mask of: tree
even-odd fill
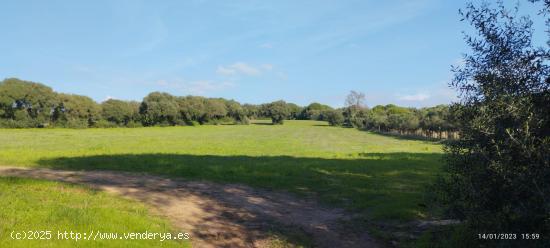
[[[439,201],[443,203],[450,217],[463,219],[471,232],[480,233],[550,233],[550,138],[550,70],[548,60],[550,53],[548,48],[535,48],[532,43],[533,23],[528,17],[517,17],[517,11],[509,11],[501,2],[495,10],[488,4],[477,6],[469,3],[462,15],[477,31],[477,36],[466,36],[466,42],[473,51],[464,57],[465,63],[464,67],[452,68],[456,76],[450,85],[461,92],[461,102],[452,107],[452,111],[459,123],[460,140],[449,144],[445,147],[448,176],[440,180],[437,188],[441,189]],[[525,242],[521,245],[537,245],[546,246],[541,243]],[[546,11],[550,10],[550,2],[545,1]],[[543,242],[550,245],[547,237]]]
[[[370,128],[380,132],[381,131],[385,131],[389,128],[388,117],[387,115],[385,106],[378,105],[371,109],[369,113],[369,118]]]
[[[140,113],[142,116],[142,121],[145,126],[159,125],[175,125],[177,121],[178,117],[178,104],[175,97],[167,93],[153,92],[146,96],[140,106]]]
[[[431,133],[436,132],[438,133],[438,137],[441,137],[441,131],[451,131],[455,130],[455,124],[450,113],[450,109],[448,105],[438,105],[438,106],[426,108],[421,109],[419,113],[420,119],[420,126],[423,130],[427,130]]]
[[[236,101],[232,100],[228,100],[230,101],[226,101],[226,103],[227,115],[235,121],[235,123],[246,124],[250,123],[249,122],[248,117],[247,119],[246,113],[242,106]]]
[[[350,126],[354,126],[354,123],[360,123],[364,121],[362,120],[354,120],[356,117],[357,113],[359,113],[362,109],[367,107],[364,105],[365,99],[365,95],[361,92],[357,92],[352,90],[348,95],[346,98],[345,102],[345,106],[346,108],[344,113],[346,120],[346,125]]]
[[[262,117],[263,117],[260,108],[260,106],[251,104],[245,104],[244,103],[243,108],[246,114],[247,118],[252,119],[256,119]]]
[[[86,96],[71,94],[64,94],[62,93],[57,95],[57,103],[55,108],[53,111],[53,116],[56,123],[58,125],[76,128],[84,128],[93,126],[97,121],[101,119],[101,107],[92,99]]]
[[[125,126],[133,120],[135,113],[135,106],[130,102],[122,101],[120,100],[110,99],[101,103],[102,115],[103,118],[108,121],[114,123],[118,125],[123,125]]]
[[[16,123],[18,127],[35,127],[49,123],[51,116],[51,111],[54,107],[56,94],[51,88],[41,84],[28,81],[25,81],[14,78],[9,78],[0,82],[0,118],[11,120],[18,123]]]
[[[265,105],[264,110],[265,115],[272,119],[272,124],[279,124],[283,125],[284,119],[288,118],[288,116],[290,112],[285,101],[280,100]]]
[[[221,99],[207,99],[206,102],[205,107],[205,111],[204,122],[209,122],[214,121],[216,124],[217,122],[215,121],[221,119],[227,115],[227,109],[225,104],[223,100]]]
[[[302,110],[301,117],[302,119],[311,120],[326,120],[326,116],[327,112],[333,110],[333,108],[327,105],[322,104],[315,102],[310,104]]]
[[[345,103],[346,106],[349,107],[361,108],[364,107],[365,97],[364,93],[360,92],[357,92],[352,90],[348,95],[346,98]]]
[[[303,110],[303,108],[293,103],[287,103],[287,107],[289,111],[289,118],[292,119],[300,119],[301,114]]]
[[[141,103],[136,101],[129,101],[128,104],[132,110],[132,115],[131,119],[132,121],[128,123],[127,124],[128,127],[137,127],[142,126],[141,119],[142,121],[142,118],[139,111],[140,109]]]
[[[178,97],[177,101],[179,114],[179,119],[183,120],[186,124],[190,125],[196,122],[201,123],[204,121],[204,117],[206,112],[205,104],[206,100],[204,97],[192,96],[187,96],[185,97]]]

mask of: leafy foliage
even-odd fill
[[[0,81],[0,127],[15,128],[41,127],[50,126],[76,128],[99,127],[113,127],[122,126],[126,127],[147,126],[164,126],[226,123],[249,124],[248,110],[235,101],[221,98],[208,98],[197,96],[178,97],[167,93],[159,92],[153,92],[148,95],[140,102],[109,99],[99,104],[87,96],[59,93],[55,92],[50,88],[41,84],[12,78]],[[294,110],[300,109],[296,104]],[[254,115],[262,115],[257,111]],[[289,117],[285,113],[284,118]]]
[[[106,120],[121,126],[128,126],[131,122],[135,122],[139,121],[139,103],[135,102],[130,102],[113,99],[109,99],[101,104],[102,113],[102,117]]]
[[[333,109],[333,108],[327,105],[322,104],[318,103],[312,103],[306,107],[301,111],[300,118],[306,120],[321,120],[328,121],[327,117],[328,111],[334,110]]]
[[[342,112],[335,110],[330,110],[326,112],[326,118],[330,125],[333,126],[342,126],[344,123],[345,119],[342,113]]]
[[[16,124],[14,127],[37,127],[46,123],[48,123],[51,116],[51,110],[54,105],[55,94],[51,88],[41,84],[12,78],[4,80],[0,85],[0,118],[11,121],[11,123]]]
[[[284,120],[288,118],[290,111],[288,107],[287,106],[286,102],[285,102],[281,100],[264,105],[263,111],[265,115],[266,116],[270,117],[272,121],[272,124],[283,124]]]
[[[509,11],[501,2],[495,10],[487,4],[479,6],[468,4],[462,15],[477,31],[478,36],[466,36],[466,42],[472,49],[471,54],[465,56],[465,66],[453,69],[455,76],[452,85],[461,92],[462,102],[453,106],[452,112],[459,124],[461,139],[446,146],[447,156],[447,169],[449,176],[442,179],[437,188],[441,188],[440,201],[445,205],[448,216],[465,220],[471,231],[477,233],[550,233],[550,150],[550,68],[547,63],[550,53],[548,48],[535,48],[532,43],[533,23],[528,17],[517,17],[517,11]],[[492,245],[508,245],[510,241],[503,241]],[[537,245],[542,243],[525,243],[521,245]],[[546,245],[550,244],[546,236]],[[546,3],[546,11],[550,4]]]
[[[281,101],[258,105],[248,104],[241,104],[237,101],[220,98],[209,98],[198,96],[176,96],[162,92],[152,92],[140,102],[110,99],[98,104],[89,97],[78,95],[59,93],[44,85],[12,78],[0,82],[0,127],[18,128],[51,126],[76,128],[97,127],[109,127],[164,126],[231,123],[236,124],[248,124],[250,119],[271,119],[274,124],[282,124],[285,119],[312,120],[328,121],[332,125],[339,126],[343,125],[385,132],[397,130],[401,132],[411,132],[416,129],[431,130],[441,132],[455,129],[447,120],[449,113],[448,106],[443,105],[432,108],[420,109],[404,108],[393,105],[379,106],[369,109],[364,106],[364,94],[353,91],[347,102],[352,105],[342,109],[334,109],[330,106],[314,102],[305,107]]]
[[[57,125],[76,128],[83,128],[94,125],[100,118],[101,108],[97,103],[90,98],[86,96],[67,94],[58,94],[56,98],[57,102],[53,111],[53,120]]]

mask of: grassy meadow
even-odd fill
[[[264,122],[259,122],[249,125],[227,125],[211,126],[91,129],[0,129],[0,165],[34,166],[78,170],[89,170],[98,169],[145,172],[173,177],[245,184],[253,186],[287,191],[302,195],[314,195],[324,203],[356,211],[373,220],[392,220],[405,221],[424,217],[426,211],[420,207],[425,186],[433,179],[441,164],[441,146],[433,142],[410,140],[384,136],[349,128],[330,127],[325,122],[309,121],[286,121],[284,125],[270,125]]]
[[[166,240],[161,242],[157,240],[82,240],[77,241],[58,238],[57,230],[84,233],[95,231],[119,233],[126,232],[171,232],[170,224],[166,220],[150,215],[146,206],[138,202],[124,199],[101,192],[94,191],[85,187],[55,182],[25,179],[0,177],[0,201],[2,205],[0,212],[0,247],[135,247],[189,247],[189,242],[182,240],[177,242],[173,240]],[[32,230],[36,231],[45,230],[54,230],[48,240],[17,240],[10,237],[12,231],[22,232]],[[44,232],[38,237],[49,238]]]

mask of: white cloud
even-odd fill
[[[250,75],[256,75],[260,74],[260,70],[256,68],[245,63],[240,62],[233,64],[231,67],[237,71],[243,74]]]
[[[424,101],[430,98],[431,96],[427,94],[423,93],[416,93],[418,94],[408,95],[404,95],[399,97],[399,100],[408,101]]]
[[[222,66],[218,66],[216,73],[222,75],[234,75],[238,72],[234,69]]]
[[[264,64],[260,66],[256,66],[252,65],[242,62],[236,62],[236,63],[226,66],[218,66],[216,73],[220,75],[228,76],[239,75],[256,76],[260,75],[264,71],[269,71],[273,69],[273,65],[269,64]]]

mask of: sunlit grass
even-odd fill
[[[344,207],[363,213],[370,218],[404,220],[424,217],[423,209],[419,208],[425,186],[431,181],[439,170],[442,146],[433,142],[399,139],[351,129],[327,126],[325,122],[305,121],[286,121],[284,125],[228,125],[212,126],[96,129],[75,130],[71,129],[26,129],[22,130],[0,129],[0,165],[43,166],[68,169],[102,169],[132,171],[142,171],[170,176],[223,182],[242,183],[254,186],[288,191],[300,194],[314,194],[326,203]]]
[[[77,186],[61,183],[37,180],[0,177],[0,247],[189,247],[189,242],[168,240],[163,241],[151,240],[68,240],[58,236],[58,232],[71,231],[82,234],[101,231],[121,233],[126,232],[160,232],[164,233],[172,231],[168,222],[157,217],[150,215],[148,209],[142,204],[134,201],[123,199],[100,192],[97,192],[81,186]],[[37,236],[44,239],[22,240],[12,239],[13,232],[24,232],[26,231],[51,231],[51,236],[44,234]],[[22,233],[20,237],[24,237]]]

